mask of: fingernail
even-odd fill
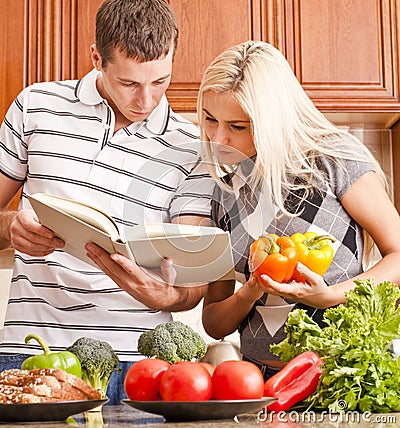
[[[118,262],[120,260],[120,256],[116,253],[114,253],[110,255],[110,257],[113,261]]]
[[[304,265],[300,262],[298,262],[297,264],[297,268],[296,266],[297,270],[298,270],[300,271],[304,269]]]

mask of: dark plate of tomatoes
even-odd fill
[[[231,419],[240,414],[245,413],[256,413],[276,400],[275,398],[267,397],[262,397],[264,398],[251,400],[217,400],[195,401],[137,401],[125,399],[121,403],[142,411],[163,416],[168,421],[185,421],[204,420]]]

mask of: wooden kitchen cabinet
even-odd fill
[[[179,25],[179,36],[178,49],[175,56],[172,81],[167,93],[168,98],[174,110],[180,112],[195,112],[198,89],[204,69],[216,55],[229,46],[250,39],[268,39],[265,29],[270,28],[270,34],[273,35],[277,24],[275,20],[275,7],[280,3],[275,1],[251,0],[167,0],[171,5],[176,13]],[[88,49],[94,38],[94,18],[90,20],[86,18],[85,25],[86,29],[81,29],[78,39],[80,56],[77,70],[80,77],[91,68]],[[88,0],[90,16],[94,17],[95,11],[103,0]]]
[[[167,94],[174,110],[184,112],[195,112],[198,87],[204,69],[217,54],[227,47],[248,39],[259,39],[272,43],[286,55],[303,87],[322,111],[383,111],[400,111],[399,85],[399,35],[400,0],[168,0],[176,12],[180,27],[180,39],[174,65],[173,79]],[[0,18],[0,73],[1,79],[0,114],[2,118],[10,102],[24,86],[36,81],[77,78],[86,73],[91,67],[89,48],[94,41],[94,15],[102,0],[14,0],[11,8],[8,0],[0,0],[3,12]]]
[[[320,110],[326,112],[400,112],[400,81],[398,69],[400,62],[400,15],[399,0],[177,0],[170,0],[180,23],[181,38],[176,58],[172,83],[168,93],[172,106],[179,111],[195,111],[196,95],[204,68],[220,52],[227,47],[248,39],[264,40],[274,45],[284,53],[301,84]]]
[[[180,38],[174,64],[173,78],[168,92],[168,96],[172,106],[177,111],[184,111],[195,112],[198,88],[205,68],[218,54],[228,47],[250,39],[264,39],[269,37],[264,31],[269,26],[273,34],[278,23],[275,19],[275,9],[270,7],[279,3],[275,1],[245,0],[171,0],[169,1],[176,13],[180,28]]]
[[[167,95],[174,111],[195,113],[197,93],[203,71],[213,58],[226,47],[250,39],[267,41],[282,51],[287,58],[300,82],[317,106],[337,123],[388,128],[394,123],[400,112],[399,80],[400,48],[400,0],[167,0],[175,10],[180,27],[180,38],[174,64],[173,77]],[[0,118],[2,119],[9,105],[23,87],[37,81],[79,78],[92,68],[89,49],[95,38],[94,29],[95,13],[103,0],[14,0],[11,8],[9,0],[0,0],[1,13],[0,20]]]
[[[171,102],[177,111],[195,111],[196,95],[204,68],[214,56],[230,45],[249,39],[259,39],[271,43],[284,53],[301,84],[320,110],[326,112],[396,112],[400,111],[399,79],[400,47],[398,40],[400,36],[400,18],[399,0],[223,0],[169,0],[177,14],[181,30],[180,46],[176,58],[173,80],[169,92]]]
[[[230,45],[249,39],[259,39],[271,43],[284,53],[303,87],[318,107],[325,112],[400,112],[400,81],[398,69],[400,62],[400,15],[399,0],[239,0],[234,1],[202,0],[171,0],[181,25],[181,41],[176,60],[173,80],[170,90],[170,99],[175,108],[182,111],[194,111],[196,94],[203,70],[215,55]]]
[[[299,81],[318,107],[324,111],[400,111],[399,87],[399,60],[400,46],[398,42],[400,29],[399,24],[399,0],[285,0],[284,30],[285,34],[285,54],[292,66]]]
[[[0,0],[0,5],[2,12],[0,15],[0,120],[2,120],[9,105],[17,94],[24,86],[24,37],[23,33],[24,23],[24,0],[15,0],[10,8],[8,0]]]

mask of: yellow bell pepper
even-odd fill
[[[319,275],[323,276],[328,269],[332,261],[334,255],[334,251],[331,243],[336,240],[328,235],[319,235],[315,232],[310,231],[303,234],[299,232],[293,234],[291,237],[295,244],[298,252],[298,261],[300,262]],[[297,281],[304,281],[304,279],[296,270],[292,278]]]

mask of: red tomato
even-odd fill
[[[202,401],[209,400],[212,394],[211,377],[208,371],[200,363],[187,361],[182,361],[171,365],[162,376],[160,384],[160,392],[161,398],[165,401]]]
[[[133,364],[129,369],[124,380],[124,385],[126,393],[131,400],[144,401],[155,401],[160,400],[159,389],[161,378],[170,365],[169,363],[163,360],[155,358],[146,358]]]
[[[208,371],[211,377],[213,375],[215,368],[216,367],[211,364],[206,362],[199,362],[199,364],[203,366]]]
[[[216,367],[212,379],[212,387],[213,391],[212,398],[216,400],[231,400],[254,399],[258,399],[262,398],[264,390],[264,381],[263,376],[259,368],[254,364],[248,361],[230,360],[221,363]]]

